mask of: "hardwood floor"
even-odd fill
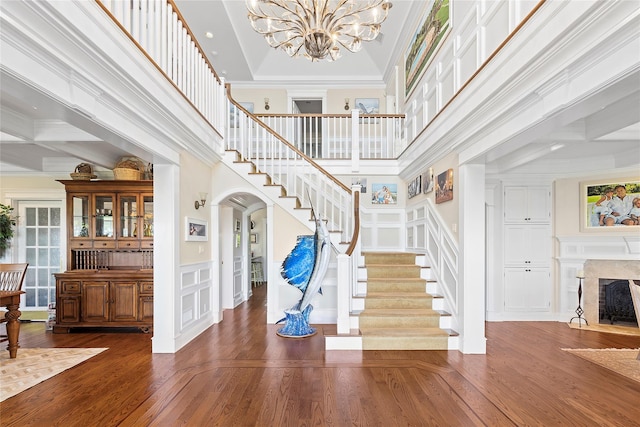
[[[173,426],[177,425],[200,426],[499,426],[640,426],[640,384],[561,350],[561,348],[632,348],[640,346],[639,338],[573,329],[557,322],[508,322],[487,324],[488,355],[464,355],[456,351],[403,351],[325,352],[322,331],[336,328],[331,325],[319,325],[319,333],[310,338],[297,340],[276,336],[278,326],[265,324],[265,286],[256,289],[253,299],[234,310],[225,312],[224,321],[208,330],[176,354],[151,354],[151,336],[137,333],[94,333],[54,334],[45,331],[42,323],[22,324],[20,341],[21,347],[110,347],[106,351],[0,404],[1,426]]]

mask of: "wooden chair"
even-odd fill
[[[7,337],[0,340],[1,341],[9,341],[8,349],[10,354],[10,358],[15,358],[17,354],[19,331],[19,318],[21,314],[19,310],[20,295],[23,294],[22,287],[28,264],[26,263],[18,264],[0,264],[0,306],[6,306],[7,310],[4,318],[0,318],[0,322],[6,322]]]

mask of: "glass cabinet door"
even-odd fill
[[[153,206],[153,195],[142,195],[143,209],[143,228],[144,232],[143,237],[153,237],[153,221],[154,217]]]
[[[114,197],[113,195],[95,195],[95,237],[98,238],[103,237],[114,238],[114,223],[113,219]]]
[[[73,237],[89,237],[89,231],[90,227],[89,218],[89,195],[74,195],[71,202],[72,206],[72,229]]]
[[[120,215],[119,230],[119,237],[125,238],[130,237],[138,237],[138,212],[139,208],[137,195],[121,195],[119,198],[119,211]]]

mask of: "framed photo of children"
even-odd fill
[[[372,204],[397,204],[397,184],[372,184]]]
[[[581,231],[602,230],[624,230],[628,227],[640,227],[640,179],[629,179],[615,182],[610,181],[590,183],[581,183]]]

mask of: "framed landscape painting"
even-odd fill
[[[424,73],[431,59],[437,51],[446,35],[450,29],[450,0],[434,0],[431,9],[425,14],[412,38],[404,57],[405,69],[405,96],[409,96]]]

